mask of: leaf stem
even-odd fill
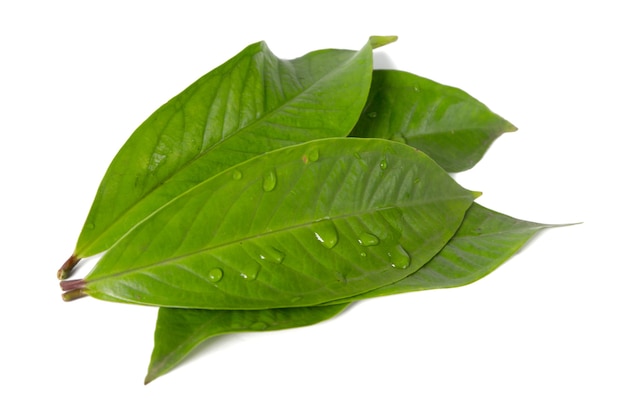
[[[82,258],[78,258],[75,254],[72,254],[65,262],[59,270],[58,269],[57,275],[58,279],[63,280],[69,277],[69,275],[72,270],[80,260]]]
[[[87,296],[83,289],[78,289],[70,291],[69,291],[62,294],[62,300],[68,302],[73,301]]]
[[[60,285],[63,292],[62,297],[64,301],[73,301],[80,298],[87,296],[87,293],[84,291],[85,287],[85,281],[82,279],[73,280],[61,281]]]

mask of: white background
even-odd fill
[[[0,415],[129,416],[306,416],[333,415],[404,416],[626,416],[625,304],[623,175],[624,109],[624,15],[618,1],[341,1],[287,2],[267,1],[176,2],[73,2],[61,1],[3,2],[0,8],[0,157],[2,294],[0,321]],[[463,288],[408,294],[361,302],[336,319],[316,326],[279,332],[235,335],[210,343],[173,372],[144,387],[142,383],[151,351],[156,309],[85,300],[62,303],[55,271],[71,252],[102,175],[122,143],[149,114],[179,91],[253,42],[264,40],[280,58],[293,58],[321,48],[359,49],[371,34],[400,36],[376,56],[395,67],[464,89],[517,126],[520,131],[500,137],[475,169],[456,177],[465,187],[483,191],[480,203],[518,218],[548,223],[585,222],[578,226],[548,230],[517,256],[483,280]]]

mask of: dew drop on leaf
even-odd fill
[[[308,155],[308,157],[309,161],[314,162],[318,160],[319,158],[319,150],[317,149],[313,149]]]
[[[209,271],[209,278],[213,283],[220,281],[223,277],[223,273],[222,269],[218,268],[214,268]]]
[[[257,277],[259,273],[260,269],[260,265],[255,262],[256,263],[246,265],[241,271],[240,274],[241,277],[247,280],[255,280]]]
[[[260,259],[271,262],[277,264],[281,264],[285,258],[285,254],[275,248],[271,247],[268,247],[263,249],[259,255]]]
[[[242,177],[242,172],[238,170],[234,170],[232,174],[232,178],[235,180],[240,180]]]
[[[387,166],[387,162],[386,160],[382,160],[380,163],[380,166],[381,170],[385,170],[386,169],[388,165]]]
[[[397,246],[391,249],[388,253],[392,268],[402,269],[406,269],[410,264],[411,259],[409,255],[406,251],[401,245],[397,245]]]
[[[317,240],[322,243],[322,245],[329,249],[331,249],[337,245],[338,241],[338,234],[336,229],[334,225],[331,221],[327,220],[322,221],[318,222],[314,225],[314,233]]]
[[[267,172],[264,177],[263,180],[263,190],[268,192],[274,190],[276,186],[277,182],[277,178],[275,170],[270,170],[272,171]]]
[[[370,112],[366,115],[370,118],[372,118],[372,119],[377,117],[377,112]]]
[[[372,234],[368,233],[363,233],[359,236],[358,240],[359,244],[363,246],[373,246],[378,245],[380,241],[379,241],[378,237]]]

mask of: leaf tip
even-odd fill
[[[166,370],[164,371],[162,366],[153,366],[153,363],[151,363],[148,369],[148,371],[144,379],[144,386],[147,385],[166,373],[169,372]]]
[[[546,228],[555,228],[568,227],[580,225],[584,224],[583,220],[578,222],[568,223],[554,224],[550,224],[542,225]]]
[[[506,133],[510,133],[515,132],[519,129],[516,126],[511,123],[507,121],[506,120],[506,124],[503,130]]]
[[[395,42],[398,38],[398,36],[370,36],[369,40],[370,46],[371,44],[372,49],[375,49],[386,45]]]

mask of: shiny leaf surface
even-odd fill
[[[154,338],[155,342],[148,373],[145,379],[146,384],[168,372],[184,359],[191,351],[204,341],[212,337],[233,332],[260,331],[271,331],[311,325],[330,318],[338,314],[346,308],[348,304],[319,307],[308,307],[256,310],[207,310],[160,308]]]
[[[512,256],[531,238],[539,231],[552,226],[519,220],[491,210],[474,203],[467,212],[464,221],[454,236],[436,256],[419,270],[394,284],[344,300],[338,304],[305,308],[290,308],[275,310],[227,311],[191,310],[160,308],[155,335],[155,343],[147,379],[149,381],[171,370],[201,342],[221,334],[234,332],[283,329],[313,324],[341,313],[350,302],[376,297],[422,290],[458,287],[472,283],[490,273]],[[258,324],[268,322],[267,317],[280,317],[280,327]]]
[[[262,42],[251,45],[230,60],[201,78],[150,116],[131,136],[112,161],[102,181],[78,240],[74,254],[58,273],[63,279],[75,263],[81,258],[99,253],[107,249],[134,226],[175,197],[218,172],[263,152],[312,139],[345,135],[353,128],[367,97],[372,75],[372,47],[395,41],[394,37],[372,37],[361,51],[331,50],[315,51],[295,60],[279,60]]]
[[[361,116],[350,136],[359,136],[386,138],[403,142],[422,150],[449,172],[457,172],[469,169],[478,162],[495,139],[505,132],[511,132],[517,130],[514,126],[489,110],[486,106],[461,90],[440,84],[422,77],[406,72],[394,70],[374,70],[369,97]]]
[[[318,140],[269,152],[225,171],[193,188],[140,224],[109,250],[85,279],[84,293],[107,300],[172,307],[219,309],[254,309],[307,306],[355,295],[398,281],[430,260],[455,233],[476,194],[462,188],[426,155],[408,146],[387,140],[338,138]]]
[[[161,306],[155,334],[155,344],[146,383],[171,370],[204,340],[226,333],[285,329],[313,324],[337,315],[353,301],[407,292],[466,285],[484,276],[511,257],[535,232],[551,226],[517,220],[472,203],[477,194],[460,188],[445,172],[459,172],[477,164],[497,136],[517,129],[466,93],[396,69],[372,71],[372,49],[394,41],[396,37],[372,37],[361,51],[320,50],[291,61],[280,60],[260,41],[196,82],[158,110],[138,128],[116,156],[103,179],[72,256],[58,272],[63,279],[79,259],[110,249],[84,280],[62,281],[66,301],[88,294],[104,300]]]
[[[494,211],[474,203],[467,212],[463,223],[449,243],[430,261],[416,272],[393,284],[342,301],[353,301],[375,297],[415,291],[457,287],[469,284],[485,276],[494,270],[512,256],[532,237],[541,230],[556,226],[520,220]]]

